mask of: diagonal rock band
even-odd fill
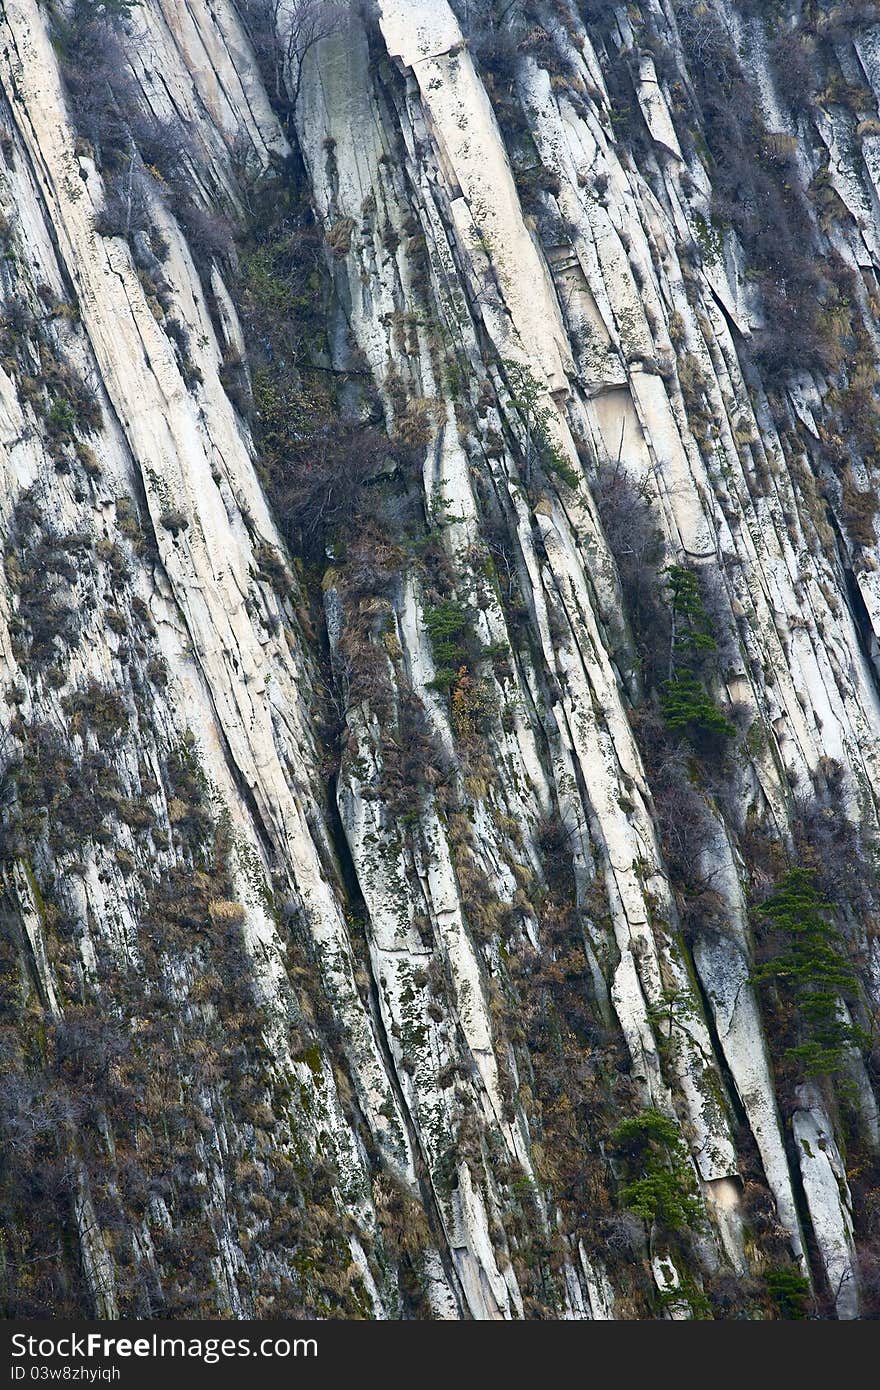
[[[878,1052],[878,368],[880,61],[876,6],[779,7],[763,18],[749,1],[462,0],[6,1],[0,21],[0,533],[0,1098],[3,1315],[8,1318],[850,1319],[880,1315]]]

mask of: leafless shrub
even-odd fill
[[[668,606],[661,602],[662,581],[660,571],[664,553],[664,541],[652,508],[653,494],[650,479],[637,480],[619,459],[601,465],[592,491],[610,549],[615,558],[629,618],[650,678],[652,671],[668,656],[669,618]]]
[[[814,41],[797,28],[786,30],[774,37],[769,46],[771,59],[780,79],[780,85],[787,101],[796,109],[807,108],[815,93],[818,85],[818,75],[821,69],[816,62]]]
[[[880,1318],[880,1240],[876,1240],[872,1243],[856,1243],[862,1316],[874,1319]]]
[[[688,753],[684,745],[670,740],[669,732],[659,714],[651,708],[643,707],[634,715],[634,727],[644,759],[655,807],[656,820],[666,865],[673,884],[680,888],[686,887],[693,921],[705,922],[711,903],[704,895],[711,892],[711,885],[704,883],[701,863],[703,854],[714,838],[714,826],[705,799],[695,787],[689,772]]]
[[[298,101],[305,59],[312,49],[341,26],[348,8],[341,0],[244,0],[241,12],[272,95],[277,103],[294,111]]]
[[[824,783],[815,791],[795,797],[792,826],[799,863],[816,871],[820,893],[831,902],[865,912],[876,904],[877,892],[876,865],[878,846],[869,842],[862,828],[848,819],[841,811],[844,771],[840,765],[827,760]]]
[[[731,53],[731,38],[716,9],[700,0],[675,0],[674,8],[677,25],[686,52],[690,61],[705,69],[726,69]]]
[[[754,1317],[754,1306],[759,1303],[763,1289],[762,1283],[755,1278],[721,1268],[713,1275],[704,1277],[704,1290],[712,1306],[719,1316],[727,1320],[750,1319]]]
[[[387,437],[370,428],[342,427],[335,422],[297,442],[289,456],[276,458],[273,470],[273,501],[287,531],[297,537],[304,551],[322,551],[335,525],[345,518],[353,519],[364,486],[383,469],[392,450]]]
[[[644,1223],[630,1211],[620,1211],[612,1214],[602,1221],[601,1229],[607,1251],[619,1261],[633,1262],[642,1258],[645,1252],[645,1236]]]

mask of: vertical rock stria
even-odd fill
[[[861,1317],[880,1315],[880,1119],[878,1115],[880,675],[880,5],[744,0],[202,0],[6,0],[0,11],[0,515],[5,553],[0,592],[0,1281],[6,1316],[572,1319]]]

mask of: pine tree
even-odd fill
[[[841,1001],[857,997],[859,983],[847,957],[845,939],[826,915],[833,909],[818,896],[813,871],[795,867],[784,876],[775,893],[760,906],[757,913],[768,923],[771,958],[757,967],[755,974],[758,981],[772,981],[792,1003],[797,1012],[799,1041],[784,1054],[801,1065],[806,1076],[831,1075],[842,1070],[848,1050],[864,1042],[864,1034],[845,1018]]]
[[[717,744],[733,736],[736,729],[713,702],[700,673],[707,659],[718,650],[711,632],[711,621],[703,601],[696,575],[683,566],[671,565],[665,571],[672,607],[672,629],[669,678],[661,685],[660,706],[665,722],[671,730],[684,732],[695,742]]]

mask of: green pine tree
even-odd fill
[[[707,659],[718,650],[711,632],[711,619],[705,607],[696,574],[682,566],[670,565],[665,572],[671,603],[673,620],[669,678],[663,682],[660,691],[661,714],[670,730],[683,732],[697,744],[717,746],[735,735],[735,728],[716,706],[700,673]]]
[[[847,957],[845,938],[826,916],[833,908],[820,898],[812,871],[795,867],[782,878],[775,893],[757,909],[767,925],[772,956],[755,970],[756,980],[775,983],[783,997],[787,997],[797,1012],[799,1041],[784,1054],[799,1064],[807,1076],[832,1075],[843,1068],[848,1050],[865,1042],[864,1033],[845,1018],[841,1006],[843,1000],[857,998],[859,981]]]

